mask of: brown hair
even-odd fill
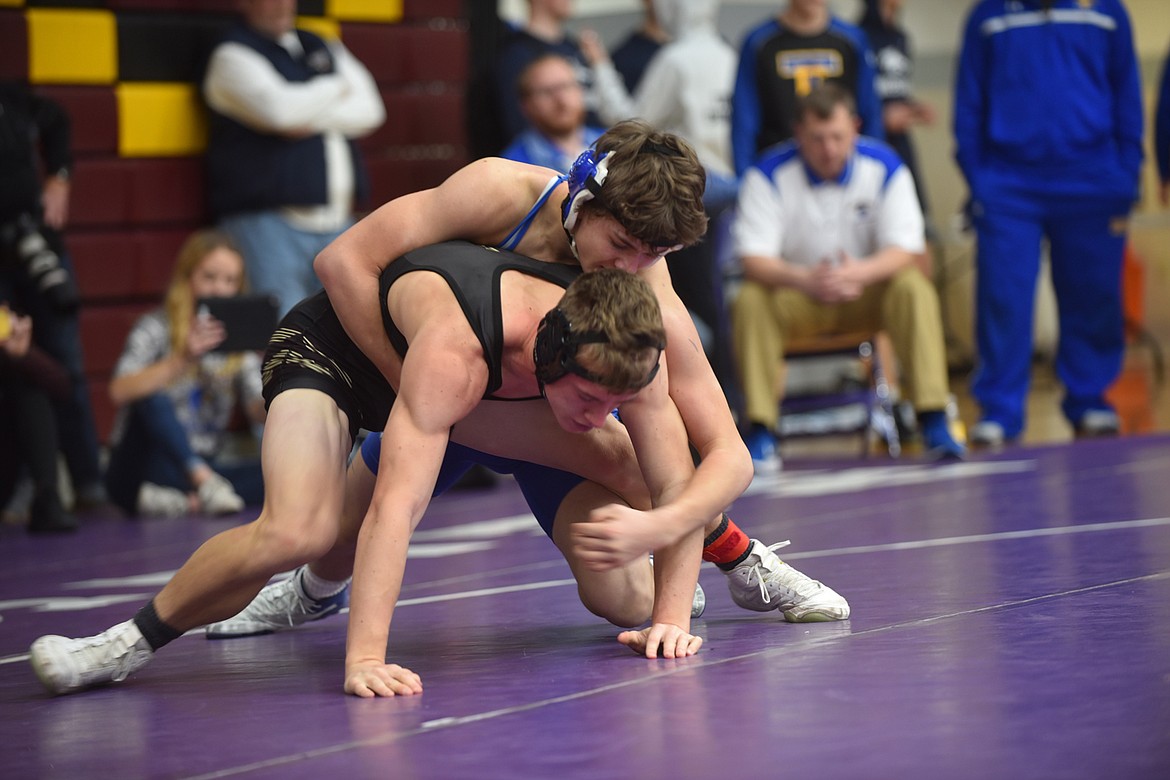
[[[582,367],[604,379],[600,384],[613,392],[624,393],[642,388],[660,357],[660,350],[665,347],[666,333],[657,299],[650,285],[636,275],[615,269],[603,269],[582,274],[568,287],[558,306],[576,333],[595,332],[605,334],[608,342],[581,344],[577,358]]]
[[[602,187],[602,198],[584,202],[582,212],[610,214],[634,237],[652,246],[692,245],[700,240],[707,228],[707,218],[702,201],[706,179],[704,170],[691,146],[676,135],[656,130],[647,123],[636,120],[627,120],[614,125],[597,140],[597,153],[608,153],[608,172]]]
[[[857,116],[856,102],[852,94],[841,86],[833,82],[824,82],[813,88],[809,93],[798,100],[795,110],[794,118],[798,124],[810,116],[823,121],[830,118],[838,106],[844,106],[850,115]]]

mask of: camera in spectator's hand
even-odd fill
[[[40,229],[38,222],[31,215],[23,214],[18,218],[0,227],[0,244],[3,248],[5,257],[11,256],[39,293],[53,307],[63,312],[75,310],[79,304],[79,291],[72,276],[62,263],[60,258]]]

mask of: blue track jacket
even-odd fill
[[[1135,201],[1142,158],[1143,124],[1140,81],[1129,17],[1120,0],[1055,0],[1047,12],[1038,0],[982,0],[973,7],[966,25],[957,76],[954,127],[957,161],[967,180],[974,201],[1006,209],[1030,211],[1037,203],[1077,211],[1114,207]]]

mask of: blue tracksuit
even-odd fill
[[[1119,373],[1124,347],[1121,299],[1121,270],[1127,214],[1137,194],[1143,127],[1140,84],[1129,18],[1120,0],[981,0],[972,10],[967,21],[957,74],[954,127],[957,160],[967,180],[977,238],[976,337],[980,362],[971,389],[986,419],[1002,424],[1009,439],[1022,433],[1030,372],[1033,305],[1042,236],[1049,240],[1053,283],[1059,306],[1060,344],[1055,365],[1066,390],[1063,412],[1074,425],[1087,410],[1107,407],[1102,395]]]

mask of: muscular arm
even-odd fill
[[[429,503],[445,451],[451,426],[473,409],[487,384],[487,370],[468,328],[461,338],[454,327],[433,324],[442,316],[414,335],[410,352],[403,362],[401,389],[387,421],[382,442],[381,463],[373,497],[358,538],[346,650],[346,692],[362,697],[402,695],[421,692],[419,676],[397,665],[386,663],[387,642],[393,611],[401,589],[409,539]]]
[[[406,252],[431,244],[458,239],[488,244],[499,242],[528,210],[538,193],[551,172],[544,169],[494,158],[476,161],[457,172],[438,187],[402,196],[381,206],[331,243],[315,258],[314,269],[326,289],[347,334],[389,379],[396,371],[397,358],[385,334],[377,305],[380,271]]]
[[[730,504],[750,483],[752,472],[750,458],[735,425],[721,389],[707,361],[687,311],[672,289],[666,268],[660,264],[642,272],[658,294],[667,330],[666,375],[670,404],[658,408],[655,393],[662,376],[622,409],[655,509],[641,520],[619,509],[597,514],[575,531],[582,558],[600,570],[622,564],[651,549],[660,550],[671,544],[682,543]],[[697,470],[694,466],[687,445],[688,439],[702,458]]]

